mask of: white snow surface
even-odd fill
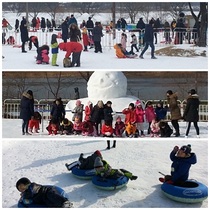
[[[9,140],[3,139],[2,144],[2,208],[16,208],[19,198],[19,193],[15,186],[17,180],[22,177],[27,177],[32,181],[42,184],[56,185],[64,189],[73,203],[75,208],[208,208],[208,200],[203,201],[202,203],[192,204],[179,203],[171,200],[164,196],[161,190],[161,184],[157,179],[162,176],[158,172],[169,174],[171,162],[169,158],[169,154],[175,145],[181,146],[190,143],[192,146],[192,151],[196,153],[198,162],[191,167],[189,179],[194,179],[208,186],[208,144],[207,140],[199,140],[194,141],[188,139],[180,141],[174,140],[162,141],[159,139],[148,140],[136,139],[118,140],[116,149],[106,150],[106,141],[100,140],[78,140],[70,139],[65,141],[54,139],[49,141],[45,140],[37,141],[29,139],[25,140]],[[80,153],[84,153],[85,157],[91,154],[96,150],[101,150],[104,159],[108,161],[113,168],[123,168],[128,170],[139,177],[134,181],[129,181],[126,187],[116,191],[105,191],[98,189],[92,184],[91,180],[81,180],[75,177],[68,171],[64,165],[66,163],[70,163],[78,159]],[[17,133],[16,129],[9,130],[12,132]]]

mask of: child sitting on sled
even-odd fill
[[[48,45],[44,45],[40,47],[37,49],[37,54],[36,61],[37,59],[36,63],[39,64],[46,63],[44,64],[49,64],[49,58],[50,60],[49,55],[49,47]]]
[[[32,204],[45,205],[52,208],[54,207],[71,208],[73,205],[67,198],[61,195],[60,195],[55,186],[46,186],[38,184],[34,182],[31,182],[28,178],[24,177],[23,177],[17,181],[16,186],[17,190],[21,193],[21,197],[20,202],[26,205],[28,204]]]
[[[102,155],[100,151],[98,150],[96,150],[93,154],[85,158],[83,153],[81,153],[79,158],[78,161],[76,161],[72,163],[68,164],[67,162],[65,165],[68,171],[72,170],[72,168],[76,167],[80,167],[78,168],[88,170],[94,169],[94,166],[95,160],[98,156],[99,157],[102,159]]]
[[[132,173],[124,169],[112,169],[112,167],[104,160],[99,157],[95,158],[94,167],[96,171],[96,175],[101,176],[99,177],[106,178],[117,179],[122,176],[125,176],[131,180],[135,180],[139,177],[133,175]]]
[[[191,145],[189,144],[187,145],[185,145],[180,148],[177,146],[174,147],[170,154],[170,158],[172,162],[171,169],[171,175],[167,175],[163,178],[159,178],[160,181],[162,182],[166,182],[166,183],[175,185],[182,186],[189,176],[189,171],[192,164],[196,164],[197,162],[196,154],[191,152]]]
[[[119,58],[134,58],[138,56],[139,55],[131,53],[127,51],[125,51],[127,50],[123,48],[121,43],[117,43],[119,44],[115,44],[114,47],[114,48],[116,52],[116,56]]]

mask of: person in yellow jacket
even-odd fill
[[[56,34],[52,34],[51,42],[51,46],[52,58],[52,66],[58,66],[60,65],[56,64],[57,60],[58,48],[57,35]]]

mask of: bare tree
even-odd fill
[[[198,40],[196,44],[200,47],[206,47],[207,45],[207,16],[208,12],[207,7],[208,9],[208,3],[206,2],[200,2],[200,10],[197,16],[195,14],[192,7],[191,3],[189,3],[189,6],[191,13],[195,20],[197,28],[198,36]]]

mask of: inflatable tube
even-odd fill
[[[92,178],[95,174],[95,170],[93,169],[87,169],[89,170],[81,169],[77,168],[79,167],[75,167],[71,170],[73,175],[80,179],[92,179]]]
[[[31,202],[27,203],[23,202],[21,198],[18,202],[18,208],[47,208],[47,206],[38,204],[30,203]],[[54,186],[57,190],[60,195],[64,197],[68,198],[68,196],[65,191],[61,188],[57,186]],[[45,185],[48,186],[53,186],[51,185]]]
[[[196,203],[201,202],[204,200],[208,197],[208,187],[203,184],[194,180],[187,180],[184,185],[183,187],[171,185],[172,184],[163,183],[161,187],[162,192],[169,198],[175,201],[186,203]]]
[[[129,179],[125,176],[121,176],[120,178],[116,179],[111,179],[103,178],[99,176],[93,176],[92,181],[92,182],[97,188],[105,190],[114,190],[122,188],[127,185]]]

